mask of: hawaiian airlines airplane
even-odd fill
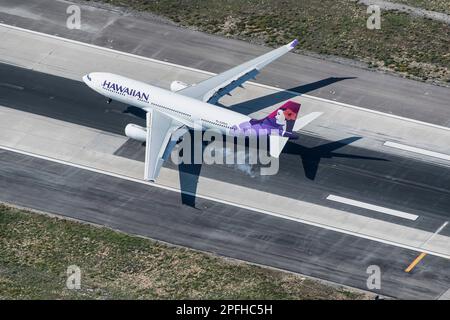
[[[189,129],[198,130],[215,129],[226,135],[236,136],[253,134],[259,136],[264,135],[269,136],[269,155],[278,158],[288,140],[297,138],[296,132],[322,114],[316,111],[303,117],[298,117],[300,104],[292,101],[287,102],[263,119],[253,119],[245,115],[214,105],[223,97],[247,81],[254,78],[265,66],[293,49],[299,41],[295,40],[290,43],[222,73],[195,84],[189,85],[179,81],[171,82],[170,91],[118,75],[100,72],[89,73],[83,77],[83,81],[91,88],[100,94],[107,97],[107,104],[114,100],[141,108],[147,112],[147,129],[133,124],[128,124],[125,129],[126,136],[146,143],[145,171],[144,179],[154,181],[158,176],[161,167],[178,141]]]

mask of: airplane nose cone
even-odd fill
[[[82,77],[83,82],[89,87],[94,89],[95,85],[95,82],[93,77],[91,73],[89,74],[87,74]]]
[[[92,81],[92,79],[89,74],[87,74],[83,76],[82,79],[85,83],[89,85]]]

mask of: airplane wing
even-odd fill
[[[229,93],[236,88],[241,86],[245,82],[256,77],[260,70],[273,61],[277,59],[293,49],[297,45],[298,41],[297,38],[288,44],[267,53],[261,56],[233,68],[215,76],[176,92],[196,99],[213,104],[217,103],[220,98]]]
[[[146,180],[155,181],[159,174],[162,165],[169,155],[178,140],[187,130],[185,129],[183,124],[169,117],[158,111],[155,110],[147,112],[147,132],[145,160],[145,168],[144,179]]]

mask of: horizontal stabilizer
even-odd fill
[[[297,119],[295,122],[293,129],[294,132],[298,131],[316,119],[324,113],[321,112],[313,112],[305,116],[303,116]]]

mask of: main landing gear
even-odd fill
[[[107,98],[106,103],[109,104],[113,101],[112,100],[111,98]]]

